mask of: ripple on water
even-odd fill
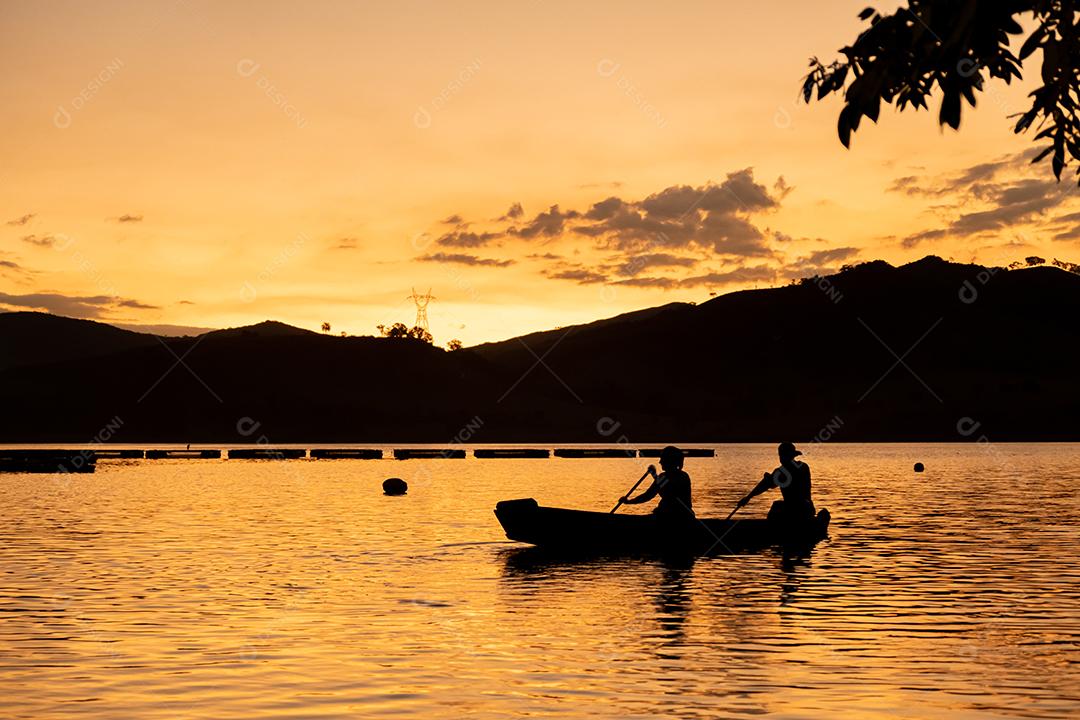
[[[0,639],[0,714],[16,718],[68,714],[86,717],[417,716],[730,717],[771,713],[796,717],[1064,717],[1080,709],[1080,567],[1074,551],[1080,525],[1080,445],[1005,445],[992,454],[977,446],[817,445],[808,451],[819,504],[833,511],[832,537],[806,558],[785,558],[772,552],[671,563],[653,559],[551,560],[505,540],[490,510],[500,498],[533,496],[545,504],[604,509],[641,473],[636,460],[507,460],[417,464],[371,461],[267,463],[100,463],[98,473],[84,477],[4,476],[0,479]],[[700,515],[725,515],[746,484],[773,461],[770,447],[722,446],[715,459],[689,459]],[[425,477],[404,499],[381,496],[382,478],[422,471]],[[764,499],[742,513],[752,517],[768,508]],[[913,457],[927,464],[926,474],[910,473]]]

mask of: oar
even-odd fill
[[[652,472],[652,469],[650,465],[650,469],[646,471],[643,475],[623,497],[630,496],[636,489]],[[619,501],[616,505],[610,512],[610,514],[614,514],[624,502],[621,497]]]
[[[735,507],[727,517],[726,517],[724,522],[726,522],[730,520],[734,515],[742,506],[741,505],[737,503]]]

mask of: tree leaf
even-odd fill
[[[939,123],[943,125],[947,125],[955,129],[959,129],[961,112],[960,99],[960,94],[954,89],[950,89],[945,91],[939,114]]]
[[[1027,39],[1022,46],[1019,53],[1020,61],[1031,55],[1039,45],[1041,41],[1046,34],[1046,27],[1044,23],[1038,27]]]

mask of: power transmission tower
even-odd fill
[[[431,294],[430,288],[426,295],[419,295],[413,287],[412,294],[406,299],[412,299],[416,305],[417,313],[414,326],[419,327],[428,332],[429,328],[427,313],[427,307],[431,300],[436,299]]]

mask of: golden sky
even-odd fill
[[[412,320],[411,287],[436,295],[429,312],[437,343],[456,337],[470,344],[748,287],[763,287],[861,260],[909,261],[927,254],[1001,264],[1032,254],[1078,261],[1076,184],[1054,186],[1047,166],[1026,167],[1029,138],[1013,136],[1008,115],[1026,109],[1025,88],[992,83],[958,133],[938,128],[934,113],[883,111],[879,126],[863,125],[848,152],[835,139],[837,100],[806,106],[796,99],[809,56],[831,57],[858,32],[864,0],[725,2],[394,2],[218,3],[189,1],[0,4],[0,51],[5,65],[0,170],[0,308],[38,309],[120,323],[224,327],[275,319],[311,329],[329,321],[335,331],[371,335],[376,324]]]

